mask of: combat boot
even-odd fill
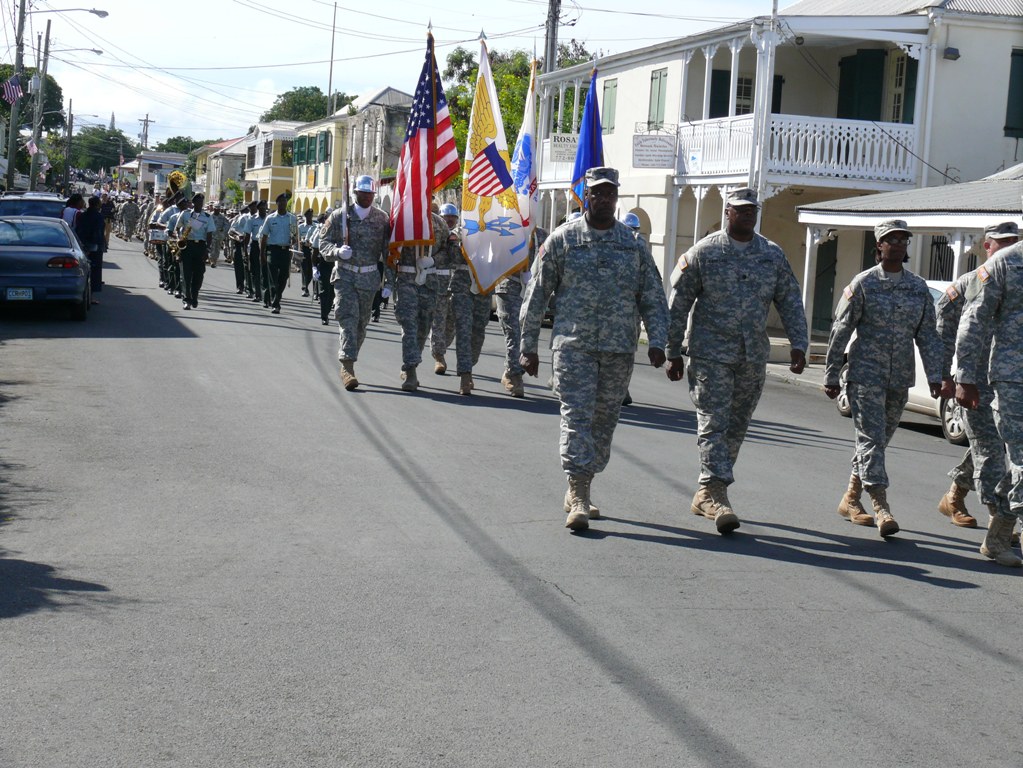
[[[444,375],[447,370],[446,361],[443,356],[434,354],[433,358],[435,361],[434,372],[438,375]]]
[[[886,488],[879,486],[873,486],[866,488],[872,503],[876,523],[879,533],[883,537],[888,537],[898,533],[900,529],[891,512],[887,499]]]
[[[358,386],[359,382],[355,375],[354,368],[354,361],[350,360],[341,360],[341,364],[340,375],[344,388],[349,391],[355,390]]]
[[[714,521],[718,532],[722,534],[727,534],[740,527],[740,521],[730,506],[727,494],[727,486],[719,480],[711,480],[705,485],[701,485],[692,502],[691,507],[692,512]]]
[[[1023,566],[1023,561],[1013,551],[1011,539],[1016,517],[1007,517],[998,513],[997,506],[988,504],[990,518],[986,536],[979,550],[981,554],[1000,565],[1008,567],[1018,567]]]
[[[459,394],[464,395],[470,395],[473,389],[474,385],[471,373],[459,373],[460,379]]]
[[[950,488],[941,499],[938,506],[938,511],[951,519],[952,524],[960,527],[977,528],[977,520],[969,514],[965,505],[965,499],[969,490],[953,482]]]
[[[512,386],[510,393],[513,398],[524,398],[524,386],[522,376],[521,374],[513,374],[511,377]]]
[[[578,475],[569,475],[568,480],[568,490],[566,498],[569,507],[565,527],[574,531],[587,530],[590,516],[588,511],[590,506],[589,501],[589,493],[591,478]]]
[[[401,376],[402,382],[401,387],[402,391],[413,392],[417,390],[419,385],[416,368],[414,367],[402,372]]]
[[[844,518],[857,525],[871,526],[875,523],[873,518],[865,509],[860,501],[863,487],[860,479],[857,475],[852,474],[849,481],[849,486],[838,507],[838,513]]]
[[[599,508],[592,504],[592,499],[589,499],[588,515],[589,519],[599,519],[601,516]],[[571,513],[571,492],[570,489],[566,491],[564,502],[564,513]]]

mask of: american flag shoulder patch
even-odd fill
[[[985,266],[978,267],[977,274],[978,278],[982,283],[986,283],[990,276]]]
[[[843,295],[846,300],[852,300],[854,294],[851,285],[847,285],[843,290]]]
[[[689,265],[685,252],[684,254],[680,255],[677,261],[677,264],[680,271],[684,271]]]
[[[955,301],[960,295],[959,291],[955,287],[954,285],[949,285],[946,289],[946,294],[951,301]]]

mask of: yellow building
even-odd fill
[[[359,175],[370,175],[378,186],[384,178],[393,178],[400,153],[413,96],[390,87],[384,87],[363,95],[331,116],[321,120],[301,125],[295,130],[294,159],[294,212],[301,213],[310,208],[318,215],[341,200],[346,167],[349,175],[349,187]],[[377,203],[389,211],[390,199],[378,196]]]
[[[245,200],[267,200],[271,205],[278,194],[291,192],[293,188],[293,143],[295,136],[295,129],[302,124],[295,121],[275,121],[267,123],[259,123],[245,139],[246,157],[243,173]]]

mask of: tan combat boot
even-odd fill
[[[691,510],[694,514],[703,516],[715,522],[718,533],[727,534],[740,527],[740,522],[737,516],[731,508],[727,495],[727,486],[719,480],[712,480],[705,485],[701,485],[691,504]]]
[[[471,373],[461,373],[460,376],[459,394],[464,395],[470,395],[473,389],[474,385]]]
[[[512,389],[512,374],[507,370],[505,370],[502,376],[501,380],[501,384],[503,385],[507,392],[511,393]]]
[[[401,375],[402,382],[401,387],[401,391],[412,392],[417,390],[419,385],[416,368],[414,367],[406,371],[403,371]]]
[[[960,527],[977,528],[977,520],[969,514],[965,506],[965,499],[969,490],[953,482],[949,490],[941,499],[937,510],[950,519],[953,524]]]
[[[565,526],[574,531],[587,530],[590,516],[588,511],[590,506],[589,501],[589,492],[591,479],[587,477],[569,475],[568,480],[568,490],[566,499],[570,503]]]
[[[591,519],[600,519],[601,516],[599,508],[592,504],[592,499],[589,499],[588,516]],[[564,511],[566,514],[571,512],[571,491],[570,489],[566,491],[564,502]]]
[[[510,378],[512,386],[511,385],[510,393],[513,398],[524,398],[524,386],[522,376],[521,374],[512,374]]]
[[[435,361],[434,372],[438,375],[444,375],[447,370],[446,361],[443,356],[434,354],[432,356]]]
[[[850,478],[847,490],[838,507],[838,513],[844,518],[855,524],[869,526],[874,525],[874,519],[861,504],[862,484],[860,478],[853,473]]]
[[[879,533],[883,537],[889,537],[899,532],[900,528],[893,516],[887,501],[886,488],[879,486],[873,486],[866,488],[872,503],[876,523]]]
[[[344,388],[349,391],[355,390],[358,386],[359,382],[355,375],[354,368],[354,361],[350,360],[342,360],[341,363],[340,375]]]
[[[981,554],[1001,565],[1008,567],[1018,567],[1023,566],[1023,561],[1013,551],[1011,540],[1016,517],[1006,517],[997,512],[997,506],[988,504],[988,508],[991,515],[989,522],[986,536],[979,550]]]

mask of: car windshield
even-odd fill
[[[12,196],[10,197],[0,198],[0,216],[39,216],[60,218],[65,205],[64,200],[42,200]]]
[[[33,246],[67,248],[72,247],[65,231],[60,226],[44,222],[34,222],[23,220],[0,219],[0,246],[16,245],[21,246]]]

